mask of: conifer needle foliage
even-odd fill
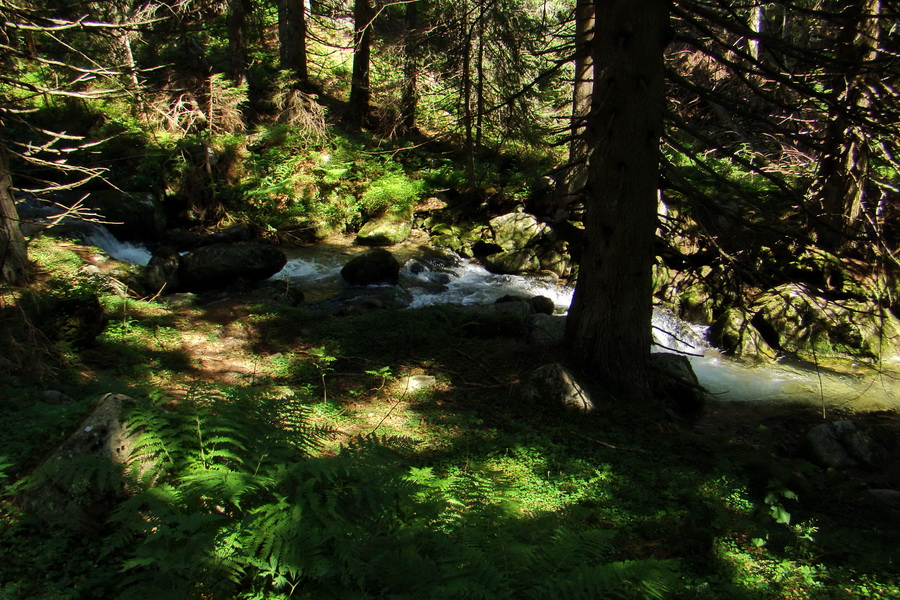
[[[235,598],[246,599],[309,598],[663,598],[674,582],[676,564],[667,561],[605,562],[614,532],[588,528],[578,533],[558,531],[544,520],[529,518],[503,497],[503,482],[466,474],[440,476],[428,467],[411,467],[404,459],[411,449],[409,440],[370,436],[356,438],[331,457],[316,453],[327,432],[308,426],[306,405],[297,398],[272,399],[256,394],[203,392],[174,407],[159,400],[135,407],[128,422],[135,441],[126,487],[131,494],[112,515],[104,551],[113,556],[125,555],[121,598]]]

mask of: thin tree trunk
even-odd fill
[[[651,396],[650,373],[653,244],[657,225],[657,195],[659,172],[659,148],[664,113],[663,53],[668,40],[669,0],[595,0],[597,33],[593,40],[595,79],[593,107],[587,133],[592,151],[590,160],[584,244],[575,293],[566,327],[566,348],[574,365],[593,376],[609,393],[621,399],[649,400]]]
[[[308,74],[306,42],[307,27],[305,9],[305,0],[279,0],[279,36],[281,69],[292,73],[296,82],[301,88],[306,86],[308,82]]]
[[[463,99],[463,114],[465,137],[464,157],[468,188],[468,195],[474,198],[477,186],[475,170],[475,148],[473,130],[472,98],[473,88],[471,74],[472,35],[467,18],[464,27],[464,42],[462,71]]]
[[[228,0],[227,28],[229,45],[230,78],[237,85],[245,84],[248,65],[248,59],[246,39],[246,16],[248,12],[248,0]]]
[[[351,81],[351,88],[348,106],[348,122],[355,127],[363,127],[367,123],[370,101],[370,60],[372,35],[371,30],[372,9],[368,0],[354,0],[354,52]]]
[[[482,5],[480,9],[477,24],[477,42],[478,46],[477,50],[475,95],[476,101],[476,115],[474,147],[476,150],[482,146],[483,134],[483,123],[485,111],[484,84],[485,77],[484,72],[484,9]]]
[[[416,53],[417,46],[418,10],[418,0],[406,3],[405,22],[406,27],[404,49],[405,58],[404,71],[404,86],[400,118],[401,133],[405,134],[416,130],[416,122],[418,98],[418,83],[417,79],[418,69],[418,63]]]
[[[22,284],[26,281],[29,269],[29,264],[27,258],[27,247],[19,225],[19,219],[15,206],[8,153],[5,146],[0,143],[0,283],[10,285]]]

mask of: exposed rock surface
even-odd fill
[[[651,353],[651,363],[659,375],[654,382],[654,388],[658,396],[670,403],[675,411],[683,416],[694,417],[698,416],[702,411],[706,401],[706,392],[700,384],[687,356],[665,352]]]
[[[384,249],[377,248],[359,255],[350,260],[341,270],[341,276],[352,285],[370,285],[382,283],[396,284],[399,280],[400,264],[390,252]]]
[[[712,324],[709,334],[712,344],[729,353],[766,358],[774,358],[781,354],[794,355],[806,358],[852,356],[866,358],[887,358],[900,354],[900,320],[888,309],[852,299],[839,300],[827,299],[800,285],[786,284],[756,295],[747,309],[732,308],[727,310]]]
[[[858,467],[873,469],[880,467],[886,458],[886,450],[872,435],[869,431],[850,420],[819,424],[806,434],[806,447],[812,460],[821,466],[838,469]]]
[[[412,209],[400,213],[388,211],[368,221],[360,230],[357,236],[357,242],[364,245],[380,246],[397,244],[406,240],[411,233],[413,217]]]
[[[512,274],[532,272],[540,270],[552,271],[560,276],[568,275],[571,270],[571,260],[568,255],[568,245],[558,237],[550,226],[537,220],[534,216],[524,212],[513,212],[491,219],[489,226],[491,242],[485,241],[484,249],[491,248],[490,252],[482,250],[482,258],[487,268],[494,272]]]
[[[558,363],[551,363],[543,366],[535,370],[529,378],[526,395],[533,399],[548,403],[555,403],[581,412],[590,412],[595,409],[595,405],[590,394],[578,381],[574,374],[566,367]]]
[[[110,473],[125,465],[130,456],[134,440],[127,433],[123,423],[125,406],[133,401],[130,397],[117,394],[105,394],[97,403],[93,410],[70,436],[52,451],[36,472],[35,483],[22,492],[22,499],[29,508],[47,522],[77,530],[92,530],[102,526],[121,492],[113,483],[116,477],[102,477],[97,474]]]
[[[239,278],[255,281],[266,279],[276,274],[283,268],[287,261],[285,254],[275,247],[263,244],[221,244],[217,243],[199,248],[181,257],[179,269],[179,290],[193,290],[224,286]]]

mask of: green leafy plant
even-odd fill
[[[361,204],[364,210],[371,214],[387,211],[402,213],[411,209],[422,193],[424,187],[422,182],[413,180],[402,174],[392,173],[383,176],[370,183],[361,198]]]

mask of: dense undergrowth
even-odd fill
[[[3,369],[2,496],[0,598],[51,598],[833,598],[898,597],[897,511],[868,498],[855,474],[820,470],[793,452],[783,439],[793,424],[780,418],[742,431],[738,422],[696,427],[623,405],[606,406],[596,415],[571,414],[522,394],[526,374],[553,355],[554,348],[526,346],[512,332],[472,335],[489,330],[450,309],[434,308],[327,318],[312,309],[246,305],[235,299],[208,298],[181,305],[111,295],[78,268],[94,251],[46,240],[35,242],[32,254],[47,270],[36,288],[44,304],[97,292],[110,321],[91,347],[56,339],[14,349]],[[134,437],[130,463],[120,467],[101,461],[76,462],[61,476],[41,463],[106,391],[130,394],[126,421]],[[47,484],[48,478],[101,512],[89,524],[70,513],[43,510],[28,501],[28,488]],[[3,330],[23,337],[48,313],[7,295],[4,299]],[[404,376],[434,375],[434,386],[411,392]],[[209,367],[230,360],[228,373]],[[64,391],[64,401],[45,390]]]

